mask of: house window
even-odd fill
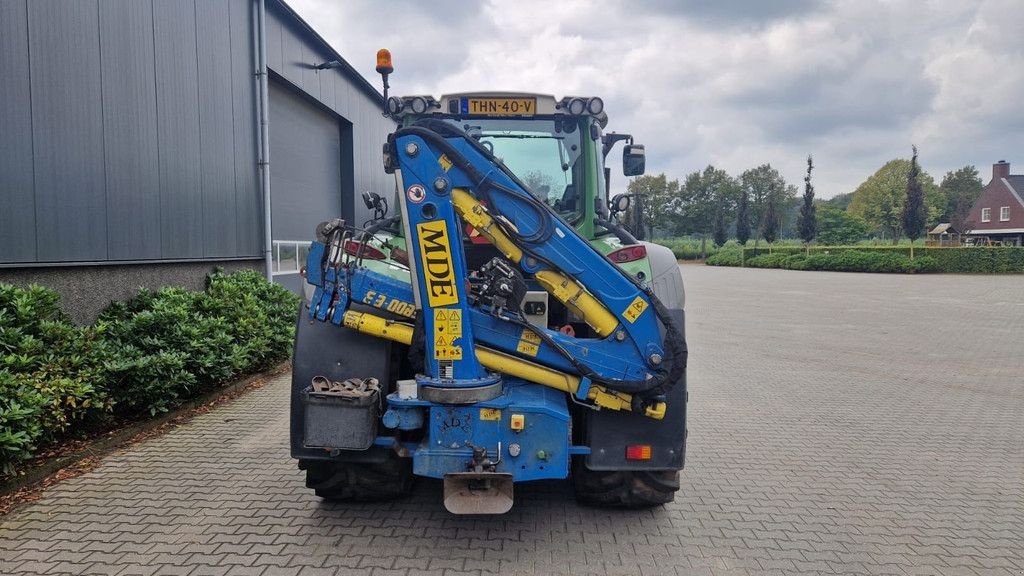
[[[1005,206],[1000,208],[1000,221],[1002,222],[1009,221],[1010,217],[1010,206]]]
[[[982,208],[981,213],[981,222],[991,222],[991,208]]]

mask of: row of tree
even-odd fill
[[[797,197],[798,188],[788,183],[777,170],[767,163],[734,176],[713,166],[686,175],[682,182],[662,174],[638,177],[629,184],[628,192],[643,195],[643,225],[648,229],[648,237],[698,235],[721,246],[731,235],[744,245],[750,240],[773,242],[778,238],[798,238],[827,245],[851,244],[871,236],[897,243],[902,236],[915,240],[938,222],[949,222],[956,230],[967,231],[973,226],[968,220],[971,207],[981,193],[983,185],[975,166],[967,166],[947,173],[940,184],[919,166],[916,147],[911,158],[890,160],[851,192],[838,195],[828,200],[817,200],[812,182],[813,160],[808,156],[802,200]],[[640,223],[626,222],[634,227]]]

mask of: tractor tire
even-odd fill
[[[654,471],[596,471],[587,469],[580,459],[575,466],[572,478],[576,499],[581,504],[601,507],[633,509],[648,508],[673,502],[675,493],[680,489],[679,472],[674,470]]]
[[[396,457],[382,463],[369,463],[314,461],[303,462],[306,473],[306,487],[314,490],[317,496],[329,501],[368,502],[392,500],[407,496],[411,491],[413,483],[412,463],[410,459]]]

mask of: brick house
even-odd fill
[[[985,187],[981,195],[972,207],[967,221],[973,226],[966,234],[976,239],[987,238],[993,242],[998,241],[1024,247],[1024,175],[1011,175],[1009,162],[1001,160],[993,166],[992,179]]]

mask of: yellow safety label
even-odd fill
[[[485,408],[480,408],[479,419],[482,421],[501,421],[501,409]]]
[[[541,340],[538,335],[528,328],[524,328],[517,346],[517,350],[518,352],[532,356],[536,356],[538,352]]]
[[[641,296],[637,296],[622,314],[625,319],[631,323],[634,323],[637,318],[648,308],[648,304]]]
[[[461,360],[463,356],[461,346],[456,345],[456,341],[462,336],[461,311],[448,309],[434,309],[434,358],[438,360]]]
[[[453,165],[452,161],[445,155],[443,153],[438,159],[438,163],[441,167],[444,172],[448,172]]]

